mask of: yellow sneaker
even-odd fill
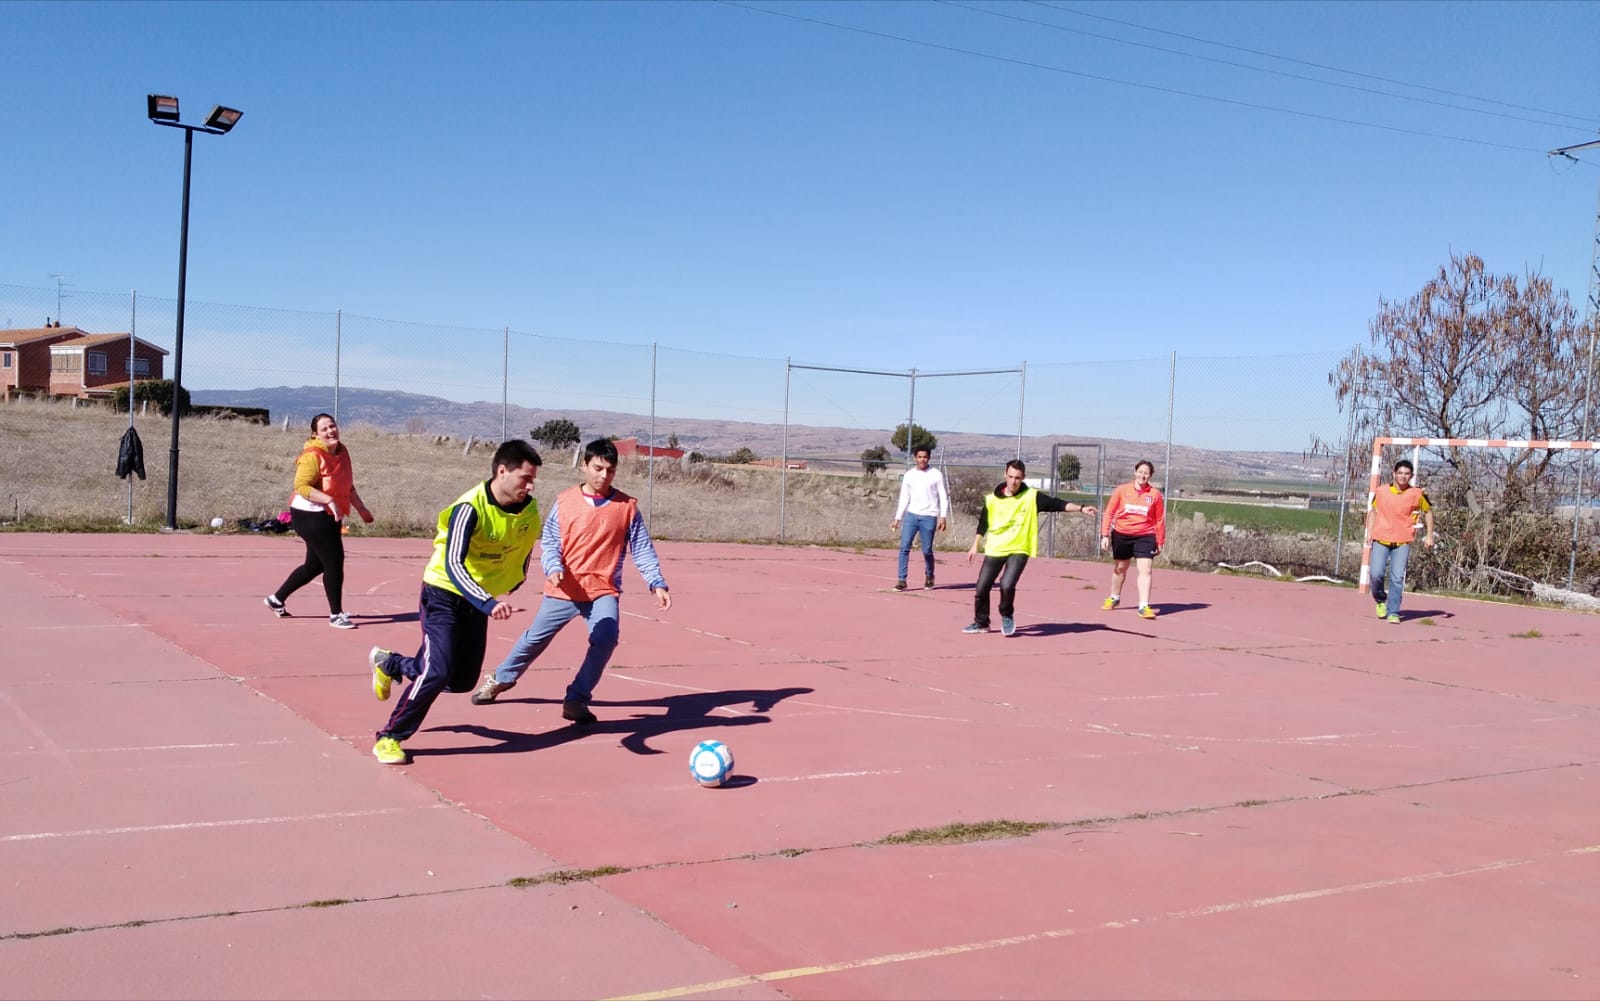
[[[1147,605],[1140,607],[1139,612],[1140,617],[1146,619],[1154,619],[1157,615],[1157,611],[1152,607]]]
[[[392,765],[406,764],[408,760],[408,756],[397,740],[391,737],[379,738],[373,748],[373,755],[382,763]]]
[[[372,679],[373,693],[379,701],[386,701],[390,697],[393,678],[383,670],[391,652],[375,645],[369,652],[369,661],[373,672]]]
[[[1101,608],[1106,611],[1113,610],[1118,606],[1120,600],[1118,596],[1112,596],[1106,598],[1102,603]]]

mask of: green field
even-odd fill
[[[1239,503],[1178,499],[1167,501],[1167,517],[1169,526],[1190,520],[1196,512],[1202,513],[1209,525],[1231,525],[1240,530],[1321,534],[1333,539],[1338,533],[1338,511],[1316,511]],[[1347,538],[1354,532],[1360,532],[1361,521],[1358,514],[1351,512],[1346,514],[1345,533]],[[1094,495],[1068,492],[1060,495],[1077,503],[1095,503]]]

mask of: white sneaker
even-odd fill
[[[496,680],[492,671],[484,677],[480,686],[472,695],[470,700],[473,705],[485,705],[494,703],[500,694],[514,687],[514,683],[501,683]]]
[[[356,629],[356,625],[349,617],[346,613],[341,612],[330,616],[329,625],[334,628],[341,629]]]

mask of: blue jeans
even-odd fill
[[[545,649],[564,625],[580,615],[589,626],[589,642],[586,654],[573,681],[566,690],[565,701],[587,705],[619,641],[619,601],[616,595],[602,596],[590,602],[577,602],[545,595],[531,624],[519,638],[494,673],[495,681],[513,685]]]
[[[1409,555],[1409,544],[1404,544],[1392,547],[1382,542],[1374,541],[1371,552],[1369,581],[1371,594],[1375,602],[1385,603],[1388,615],[1397,615],[1400,611],[1403,595],[1404,581]]]
[[[933,539],[937,524],[938,517],[907,514],[902,517],[901,537],[898,558],[898,580],[903,581],[907,579],[909,553],[915,539],[921,534],[921,549],[926,563],[926,577],[931,579],[934,575],[935,562],[933,552]]]

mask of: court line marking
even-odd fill
[[[231,742],[101,747],[63,748],[62,753],[70,755],[84,755],[110,753],[133,753],[186,750],[206,750],[285,745],[296,742],[287,738],[274,738],[274,739],[245,742]],[[30,756],[37,753],[34,749],[22,750],[0,751],[0,757]]]
[[[47,731],[33,720],[11,696],[4,691],[0,691],[0,702],[10,709],[23,725],[33,732],[45,749],[58,763],[70,766],[70,762],[64,749],[52,739]]]
[[[967,954],[1109,930],[1117,930],[1159,922],[1190,919],[1336,896],[1498,871],[1549,860],[1600,853],[1600,843],[1543,855],[1498,860],[1456,870],[1440,870],[1217,904],[1169,912],[1145,919],[1114,920],[1075,928],[1054,929],[954,945],[875,956],[820,965],[796,967],[659,990],[615,997],[609,1001],[657,1001],[773,982],[961,954]]]
[[[88,630],[109,629],[144,629],[146,624],[141,622],[120,621],[105,623],[63,624],[40,624],[30,625],[26,624],[8,625],[8,629],[16,629],[32,631],[69,631],[80,632]]]
[[[382,816],[421,810],[444,809],[447,804],[437,803],[418,807],[398,807],[359,811],[342,811],[303,815],[244,818],[215,821],[205,821],[54,832],[40,832],[0,836],[0,843],[20,842],[63,838],[219,828]]]

